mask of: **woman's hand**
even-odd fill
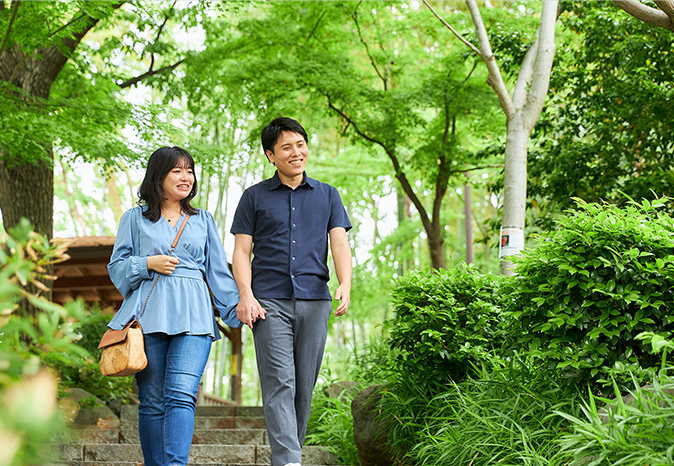
[[[174,271],[177,266],[179,262],[178,258],[173,256],[163,255],[155,255],[153,256],[148,256],[147,261],[147,266],[148,270],[153,270],[157,272],[162,274],[169,275]]]

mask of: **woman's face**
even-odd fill
[[[165,177],[162,183],[162,186],[166,202],[178,202],[187,197],[192,190],[195,178],[192,168],[188,165],[187,160],[181,160]]]

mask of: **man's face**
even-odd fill
[[[290,179],[303,175],[307,161],[308,155],[308,147],[306,142],[301,134],[293,132],[284,131],[278,139],[272,151],[267,150],[266,154],[270,161],[275,164],[281,178],[285,177]]]

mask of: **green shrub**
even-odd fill
[[[57,381],[54,373],[46,367],[56,364],[76,364],[86,358],[86,352],[72,342],[77,336],[77,322],[84,310],[80,302],[61,307],[41,297],[29,293],[23,288],[29,283],[34,283],[44,276],[47,265],[63,258],[64,249],[51,247],[47,239],[32,232],[29,222],[24,219],[12,232],[13,237],[0,232],[0,350],[0,456],[0,464],[14,466],[52,464],[43,445],[64,428],[65,418],[57,409]],[[22,300],[28,300],[37,313],[19,312]]]
[[[533,250],[525,250],[520,258],[516,259],[518,275],[508,282],[509,298],[507,305],[513,346],[521,351],[526,350],[574,381],[589,384],[595,389],[610,388],[614,378],[622,386],[630,382],[632,376],[640,380],[650,377],[647,369],[658,366],[658,358],[650,354],[646,343],[635,339],[640,332],[668,333],[674,329],[674,223],[671,217],[659,211],[665,200],[639,204],[632,202],[622,208],[604,204],[588,204],[578,200],[578,208],[558,220],[558,229],[553,232]]]
[[[451,270],[415,271],[397,281],[392,292],[392,300],[396,315],[390,324],[388,343],[396,354],[394,373],[401,377],[401,385],[413,384],[430,393],[436,392],[438,387],[446,386],[452,381],[460,381],[469,374],[471,365],[478,364],[502,345],[502,318],[500,304],[501,296],[500,292],[501,276],[482,275],[474,269],[464,266]]]
[[[76,342],[78,346],[86,351],[87,357],[74,364],[70,362],[57,362],[50,364],[59,375],[60,381],[59,389],[62,395],[69,388],[81,388],[107,403],[118,400],[124,403],[134,403],[135,397],[133,390],[133,377],[106,377],[101,375],[99,365],[101,350],[97,348],[102,335],[108,329],[107,325],[112,316],[103,313],[99,307],[94,305],[83,313],[78,323],[78,336]]]

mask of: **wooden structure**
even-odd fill
[[[52,300],[59,303],[81,298],[87,303],[97,302],[103,307],[111,307],[117,310],[121,305],[123,298],[111,281],[108,274],[107,267],[114,245],[115,237],[79,237],[77,238],[58,239],[54,241],[63,242],[69,245],[67,252],[70,257],[67,261],[54,265],[54,274],[59,278],[53,282]]]
[[[115,237],[78,237],[74,238],[55,239],[54,241],[68,244],[67,253],[70,257],[67,261],[54,265],[54,274],[57,278],[53,284],[52,301],[62,304],[73,299],[81,298],[87,303],[99,303],[102,308],[109,307],[116,311],[120,308],[123,298],[111,281],[108,274],[107,267],[114,245]],[[236,403],[240,404],[242,400],[241,387],[241,377],[243,353],[242,349],[241,328],[229,328],[218,322],[219,331],[231,342],[232,365],[230,374],[231,388],[231,399]]]

